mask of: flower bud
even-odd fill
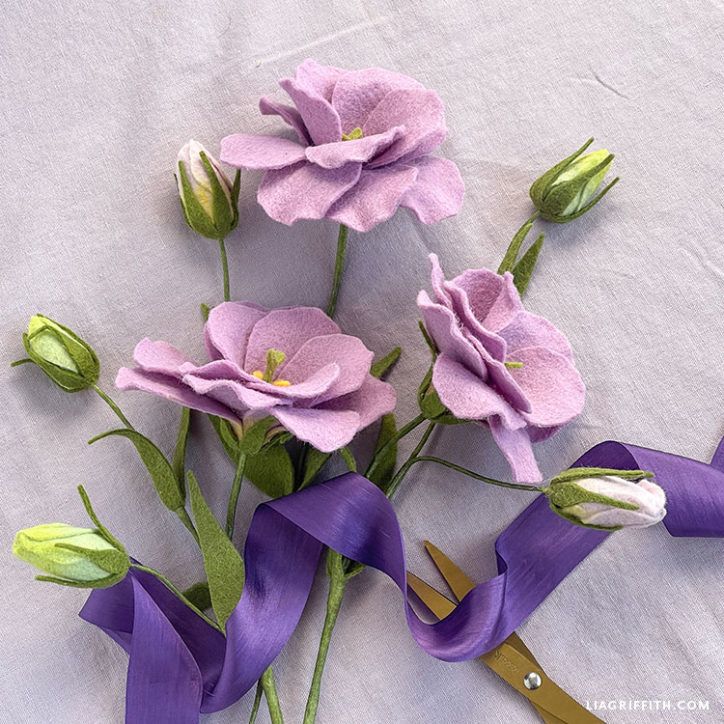
[[[191,140],[179,151],[177,181],[181,203],[186,221],[193,230],[205,237],[215,239],[223,239],[236,227],[238,220],[238,212],[239,176],[238,172],[233,186],[221,170],[218,161],[198,142]]]
[[[589,139],[579,150],[559,163],[536,180],[530,190],[530,196],[541,216],[546,220],[561,223],[565,223],[579,217],[595,205],[620,179],[616,178],[597,195],[595,195],[615,157],[604,149],[581,156],[582,152],[592,143],[593,139]]]
[[[640,470],[633,471],[573,468],[554,478],[545,492],[554,511],[571,522],[582,526],[607,530],[615,530],[625,527],[646,527],[660,522],[666,514],[666,499],[664,491],[648,478],[652,475]]]
[[[23,334],[23,341],[28,357],[44,371],[48,377],[65,391],[74,392],[93,387],[97,382],[100,370],[99,360],[91,347],[71,330],[40,314],[36,314],[30,320],[27,333]]]
[[[62,523],[50,523],[22,530],[16,534],[13,545],[13,554],[48,574],[37,578],[75,587],[102,588],[114,585],[124,578],[130,566],[130,560],[125,550],[110,541],[97,529],[80,528]]]

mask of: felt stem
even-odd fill
[[[347,240],[349,229],[345,225],[341,224],[339,230],[336,253],[334,274],[331,292],[326,312],[333,319],[336,311],[338,297],[342,281],[345,263]]]
[[[408,458],[391,480],[390,484],[386,492],[387,497],[391,500],[408,472],[418,459],[420,453],[426,444],[436,425],[435,421],[431,421],[425,431],[420,440]]]
[[[158,571],[152,568],[136,563],[132,563],[131,567],[135,569],[146,573],[152,575],[162,583],[183,603],[199,616],[208,624],[221,633],[225,635],[223,630],[217,623],[207,616],[191,602],[185,598],[183,594],[168,578]]]
[[[369,465],[365,473],[365,477],[369,477],[380,463],[384,461],[387,450],[423,423],[427,419],[424,415],[420,414],[398,430],[396,434],[392,437],[376,452]]]
[[[273,670],[270,665],[265,671],[259,681],[265,696],[270,717],[272,724],[283,724],[283,717],[278,696]]]
[[[136,429],[133,426],[123,413],[115,401],[96,384],[92,386],[94,390],[99,396],[111,409],[119,418],[126,428],[132,430]]]
[[[321,683],[332,635],[337,619],[344,595],[347,579],[344,573],[343,557],[334,551],[328,550],[328,559],[329,585],[326,607],[326,612],[311,685],[304,715],[303,724],[314,724],[318,708],[321,688]]]
[[[411,461],[411,465],[420,462],[432,462],[447,467],[474,479],[490,485],[511,489],[539,493],[545,492],[545,489],[537,486],[537,484],[514,483],[495,479],[482,475],[444,459],[433,456],[417,456]]]
[[[230,540],[233,538],[236,512],[241,486],[243,480],[246,461],[246,453],[240,452],[238,457],[235,475],[233,480],[227,508],[226,523],[226,533]]]
[[[223,280],[223,297],[226,302],[230,301],[230,294],[229,271],[227,254],[225,245],[225,241],[222,237],[219,241],[219,248],[222,268]]]
[[[260,680],[257,684],[254,700],[249,720],[249,724],[255,724],[256,719],[259,709],[263,692],[262,684]]]

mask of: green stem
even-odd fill
[[[230,294],[229,271],[227,254],[225,245],[225,241],[223,238],[219,240],[219,248],[222,268],[223,280],[223,291],[224,301],[230,301]]]
[[[520,484],[497,480],[477,473],[454,463],[434,456],[417,456],[410,461],[410,467],[414,464],[420,462],[432,462],[450,468],[467,476],[490,485],[517,490],[523,490],[529,492],[541,493],[545,491],[536,484]]]
[[[257,684],[254,701],[250,715],[249,724],[254,724],[259,710],[260,705],[263,692],[261,680],[259,680]]]
[[[345,263],[347,240],[349,229],[345,225],[341,224],[339,228],[335,261],[335,266],[332,287],[326,312],[332,319],[335,315],[338,297],[342,281]]]
[[[277,692],[273,671],[270,665],[265,671],[259,681],[263,690],[266,700],[272,724],[283,724],[283,717]]]
[[[329,550],[328,557],[329,586],[325,617],[311,685],[304,715],[303,724],[314,724],[318,708],[321,688],[321,682],[332,635],[337,619],[343,598],[347,580],[344,573],[344,565],[342,556],[334,551]]]
[[[135,569],[149,574],[154,576],[162,583],[188,607],[199,616],[207,623],[221,633],[224,634],[223,629],[214,621],[207,616],[191,602],[183,596],[182,592],[165,576],[155,569],[136,563],[132,563],[131,567]]]
[[[391,500],[407,473],[414,464],[419,454],[422,450],[427,442],[437,423],[431,421],[420,440],[408,458],[392,479],[386,493],[387,497]]]
[[[106,393],[97,385],[93,385],[93,389],[118,417],[125,426],[127,428],[132,430],[135,429],[133,426],[123,413],[120,408],[108,394]]]
[[[387,450],[427,420],[424,415],[420,414],[398,430],[395,436],[391,438],[376,452],[369,465],[364,475],[368,477],[373,473],[377,465],[382,461]]]
[[[537,209],[523,224],[513,237],[508,247],[501,263],[498,269],[498,274],[502,274],[506,271],[512,270],[516,263],[522,245],[534,222],[539,217],[539,212]]]
[[[246,454],[240,451],[238,459],[227,508],[226,523],[226,533],[229,539],[233,539],[236,512],[241,486],[243,479],[246,460]]]

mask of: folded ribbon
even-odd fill
[[[227,623],[225,638],[191,611],[151,575],[134,570],[117,586],[93,591],[79,615],[102,629],[129,653],[125,720],[133,724],[197,723],[200,713],[225,709],[250,689],[281,650],[299,622],[324,545],[388,575],[402,591],[406,616],[413,637],[427,653],[449,662],[475,658],[501,644],[572,570],[607,537],[608,533],[574,526],[549,510],[545,496],[539,496],[504,530],[495,543],[499,575],[473,588],[449,617],[432,624],[419,619],[407,601],[406,570],[403,539],[393,507],[381,491],[361,475],[349,473],[291,495],[262,504],[255,511],[245,545],[246,580],[242,597]],[[665,525],[672,536],[724,537],[724,439],[710,465],[671,454],[611,441],[599,444],[583,455],[573,466],[651,470],[668,497]]]

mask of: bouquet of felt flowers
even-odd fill
[[[23,340],[27,356],[16,364],[33,363],[66,392],[95,390],[119,419],[122,426],[97,436],[127,438],[135,447],[163,504],[180,519],[203,558],[207,578],[183,592],[167,577],[128,554],[120,532],[107,530],[82,487],[79,492],[93,527],[49,523],[19,531],[13,552],[41,570],[40,580],[94,590],[82,615],[107,631],[131,656],[127,721],[198,721],[199,711],[222,710],[256,685],[252,721],[264,697],[273,723],[282,722],[282,708],[271,664],[302,611],[295,602],[304,586],[281,585],[290,568],[313,575],[325,542],[329,590],[325,621],[303,721],[315,721],[328,648],[348,580],[369,565],[384,569],[387,560],[369,553],[354,559],[331,544],[337,530],[353,519],[376,520],[351,542],[375,550],[380,515],[392,526],[388,504],[416,464],[425,462],[451,468],[487,484],[542,494],[565,524],[607,530],[656,524],[665,516],[665,495],[647,470],[631,466],[582,466],[543,481],[533,449],[576,417],[584,407],[585,387],[566,337],[552,322],[526,309],[522,301],[543,246],[543,233],[529,243],[530,230],[539,220],[566,224],[590,210],[617,182],[603,183],[614,157],[605,150],[586,152],[590,141],[542,175],[529,190],[535,208],[496,262],[448,278],[437,256],[431,255],[431,288],[419,292],[420,342],[430,348],[430,369],[416,387],[420,413],[407,422],[395,419],[396,392],[387,379],[402,351],[393,344],[379,357],[334,321],[343,281],[348,234],[369,232],[405,206],[423,224],[437,223],[461,210],[465,185],[456,164],[436,153],[447,135],[442,99],[410,77],[382,69],[344,70],[308,60],[280,84],[292,103],[262,97],[260,112],[279,117],[291,133],[269,136],[236,134],[221,140],[220,161],[194,140],[182,147],[175,171],[183,214],[191,230],[219,243],[224,302],[202,309],[207,360],[195,360],[166,342],[142,339],[133,351],[134,366],[120,369],[115,382],[119,390],[139,390],[182,406],[176,450],[164,452],[126,417],[118,403],[98,385],[100,363],[92,347],[69,328],[39,313],[31,319]],[[339,224],[336,261],[325,307],[264,308],[251,300],[232,300],[225,243],[239,223],[240,169],[263,171],[257,201],[273,220],[289,225],[301,219],[328,219]],[[203,487],[184,463],[191,411],[208,417],[231,461],[226,519],[218,521],[205,501]],[[424,451],[436,426],[472,423],[494,440],[510,466],[509,480],[498,480]],[[233,542],[237,504],[246,478],[272,499],[256,513],[243,556]],[[287,557],[274,557],[283,518],[315,537],[315,545],[289,531]],[[357,460],[348,446],[363,430],[375,425],[371,459]],[[328,478],[326,465],[336,455],[356,477]],[[418,437],[411,454],[398,462],[398,442],[410,435]],[[232,182],[221,164],[237,169]]]

